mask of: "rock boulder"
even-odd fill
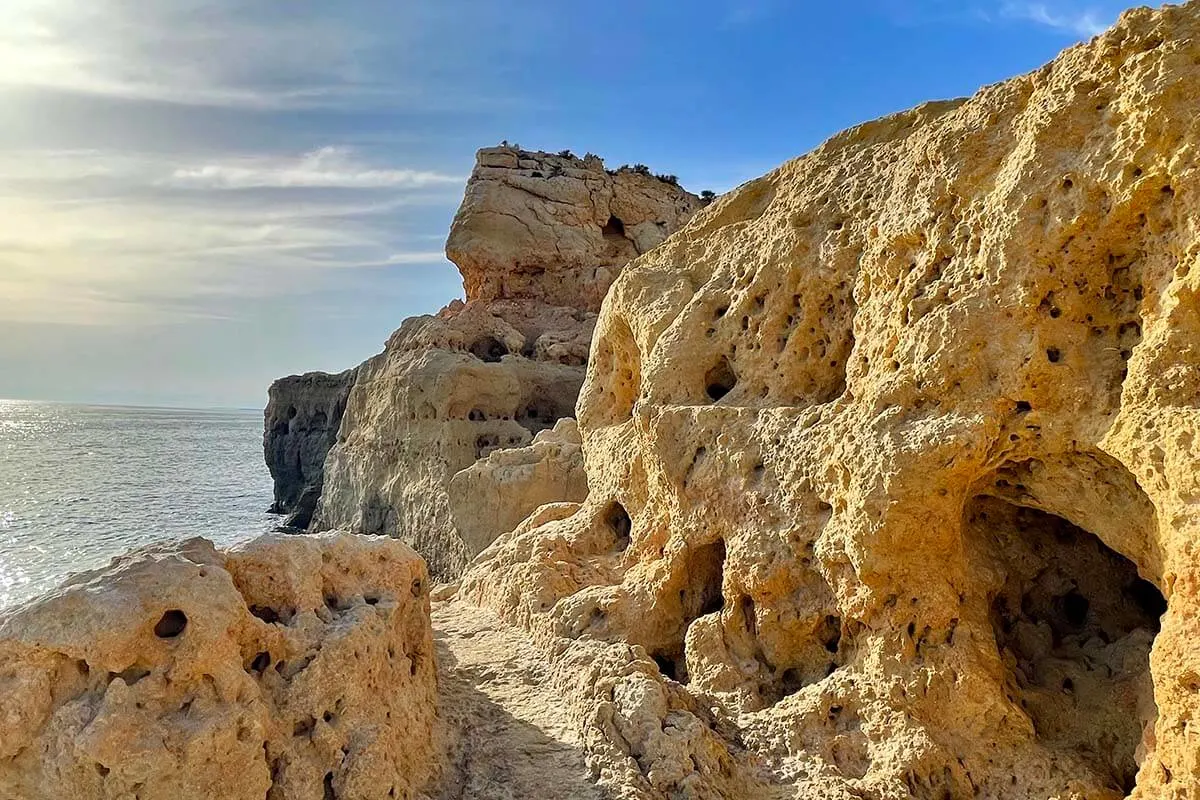
[[[436,681],[429,617],[428,577],[423,562],[401,542],[339,534],[308,537],[268,536],[223,554],[203,539],[141,550],[115,560],[109,568],[76,576],[48,596],[0,614],[0,797],[24,800],[139,797],[145,800],[292,800],[335,797],[343,800],[413,798],[435,772]]]

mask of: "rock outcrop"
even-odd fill
[[[139,798],[146,800],[272,800],[413,798],[436,772],[436,686],[426,567],[408,547],[396,540],[330,535],[307,537],[269,536],[223,554],[204,539],[137,551],[96,572],[76,576],[50,595],[0,614],[0,798],[7,800],[58,800],[62,798]]]
[[[323,466],[328,452],[335,442],[350,390],[357,370],[351,369],[335,375],[317,372],[283,378],[276,381],[270,386],[268,404],[264,413],[264,457],[274,483],[274,500],[269,513],[289,515],[284,526],[299,529],[307,528],[316,509],[323,485]]]
[[[855,128],[721,199],[616,275],[599,315],[524,295],[547,271],[481,255],[476,263],[513,264],[505,275],[466,278],[481,293],[434,316],[411,319],[359,373],[327,469],[322,514],[416,541],[450,574],[534,498],[539,471],[561,470],[562,494],[578,490],[569,412],[593,321],[596,329],[577,406],[587,498],[543,504],[476,556],[458,582],[434,590],[432,641],[422,565],[402,543],[340,536],[267,540],[223,556],[202,542],[137,555],[0,619],[0,797],[54,797],[483,798],[949,800],[1193,800],[1200,797],[1200,557],[1200,168],[1200,3],[1127,13],[1115,28],[1039,70],[960,101],[933,103]],[[550,157],[484,150],[477,182],[504,168],[529,179]],[[551,282],[599,287],[609,278],[570,268]],[[443,677],[436,700],[430,655],[436,651]]]
[[[597,312],[609,286],[626,263],[660,244],[699,208],[699,198],[680,188],[672,176],[652,176],[646,167],[605,170],[603,160],[590,154],[582,159],[566,154],[532,153],[507,146],[480,150],[462,205],[452,225],[446,245],[447,257],[460,268],[468,300],[525,299]]]
[[[596,156],[580,159],[503,147],[482,150],[448,240],[447,253],[463,272],[467,296],[433,316],[411,318],[389,339],[384,352],[359,366],[337,441],[325,460],[323,492],[314,527],[396,536],[413,545],[426,559],[435,577],[452,579],[486,543],[481,537],[498,532],[494,518],[470,523],[469,543],[455,526],[446,489],[454,476],[500,448],[522,448],[562,418],[573,417],[600,299],[627,260],[662,242],[700,207],[700,200],[672,182],[629,168],[608,172]],[[552,497],[545,486],[538,498],[562,500],[570,496]]]
[[[452,522],[472,559],[502,534],[511,531],[539,506],[562,502],[578,503],[587,498],[587,483],[578,428],[574,419],[563,418],[552,429],[539,432],[528,447],[496,450],[455,475],[447,487]]]
[[[1200,605],[1200,249],[1200,4],[1128,12],[1115,28],[1035,72],[983,90],[970,100],[934,103],[855,128],[716,202],[660,247],[625,267],[604,301],[578,410],[590,494],[584,503],[546,506],[485,550],[463,578],[454,603],[478,603],[528,631],[552,660],[551,681],[569,704],[598,779],[627,797],[1019,798],[1180,800],[1199,797]]]

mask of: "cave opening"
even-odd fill
[[[737,378],[727,358],[723,356],[705,375],[705,392],[711,401],[717,402],[727,395],[737,384]]]
[[[545,396],[526,405],[518,410],[515,415],[515,420],[532,434],[545,430],[552,429],[559,420],[574,415],[574,405],[570,398],[558,398],[547,392]]]
[[[632,521],[628,512],[620,502],[612,501],[606,509],[604,516],[604,522],[611,531],[619,550],[626,550],[632,542]]]
[[[492,363],[499,362],[503,356],[509,354],[509,348],[493,336],[485,336],[478,339],[470,345],[469,350],[476,357],[485,362]]]
[[[991,596],[989,614],[999,655],[1009,674],[1006,688],[1011,700],[1031,718],[1039,741],[1051,749],[1070,751],[1093,772],[1093,777],[1112,789],[1127,793],[1134,788],[1143,733],[1157,718],[1148,656],[1167,604],[1158,588],[1140,576],[1135,563],[1104,544],[1098,536],[1046,511],[1018,505],[998,497],[979,495],[967,505],[967,528],[1004,580]]]
[[[626,233],[624,224],[622,220],[614,215],[610,215],[609,219],[601,229],[602,235],[607,239],[615,237],[618,238],[625,238]]]
[[[662,646],[651,649],[650,654],[664,675],[684,684],[688,683],[690,676],[685,649],[686,633],[691,624],[701,617],[721,611],[725,605],[723,587],[726,545],[723,539],[718,539],[710,543],[687,548],[680,562],[682,583],[678,593],[680,618],[676,636]]]

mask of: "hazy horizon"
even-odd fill
[[[248,7],[233,0],[98,0],[83,9],[67,0],[8,0],[0,15],[0,266],[0,397],[88,404],[235,410],[262,408],[272,379],[313,370],[342,371],[377,353],[405,317],[434,312],[463,293],[459,276],[441,249],[477,148],[509,140],[531,149],[596,151],[612,166],[637,161],[678,177],[690,190],[727,190],[807,151],[842,128],[926,101],[972,94],[980,87],[1038,67],[1065,47],[1108,26],[1128,2],[860,1],[815,6],[780,0],[701,0],[681,15],[676,4],[615,1],[601,15],[537,0],[515,9],[469,0],[403,4],[356,0],[332,6],[307,0],[271,0]]]

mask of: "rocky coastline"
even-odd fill
[[[455,798],[958,800],[1189,800],[1200,796],[1200,556],[1200,233],[1200,3],[1128,11],[1112,29],[1038,69],[960,100],[930,103],[853,128],[710,203],[640,169],[606,170],[600,160],[501,147],[481,150],[446,249],[463,274],[467,300],[404,322],[381,353],[347,374],[288,377],[272,387],[263,442],[281,513],[312,508],[310,535],[273,535],[222,553],[201,539],[136,552],[0,616],[0,800],[72,797],[155,800],[448,800]]]

